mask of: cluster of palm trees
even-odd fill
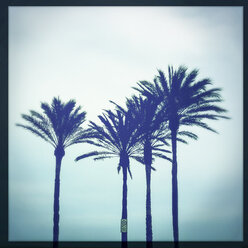
[[[121,231],[121,240],[124,248],[127,244],[127,181],[128,173],[131,178],[130,162],[131,158],[143,164],[145,169],[146,177],[146,241],[149,246],[153,240],[151,205],[151,172],[156,169],[152,166],[155,158],[162,158],[172,165],[172,217],[174,242],[177,246],[179,240],[178,217],[178,194],[177,171],[177,141],[187,143],[186,138],[198,139],[197,135],[187,130],[187,126],[197,126],[215,132],[204,120],[216,120],[222,118],[229,119],[224,114],[226,110],[216,105],[222,101],[219,88],[206,89],[212,82],[208,79],[196,81],[198,70],[194,70],[188,73],[186,67],[182,66],[175,70],[169,65],[167,78],[160,69],[152,82],[144,81],[138,82],[137,87],[133,87],[139,94],[126,99],[126,106],[122,107],[113,101],[114,110],[106,110],[98,116],[101,126],[91,121],[86,129],[81,126],[85,121],[86,113],[79,108],[73,99],[64,104],[59,98],[54,98],[51,105],[41,103],[42,114],[32,110],[28,116],[23,113],[22,117],[27,121],[28,125],[17,124],[42,138],[53,146],[56,159],[54,199],[53,236],[54,247],[57,247],[59,238],[59,213],[60,171],[62,159],[65,154],[65,148],[78,143],[88,143],[97,147],[98,149],[78,156],[75,161],[90,157],[96,160],[119,157],[118,174],[122,169],[123,179],[122,202]]]

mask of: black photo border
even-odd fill
[[[248,74],[248,39],[247,35],[248,27],[248,0],[1,0],[0,3],[0,101],[1,119],[0,123],[2,132],[0,139],[0,229],[0,247],[13,248],[21,247],[29,248],[33,247],[36,248],[40,247],[45,248],[52,247],[52,242],[8,242],[8,7],[15,6],[223,6],[238,6],[243,7],[243,146],[243,211],[243,242],[180,242],[179,247],[184,248],[248,248],[248,166],[247,162],[248,158],[247,143],[247,123],[248,87],[247,88]],[[121,247],[121,242],[59,242],[59,248],[79,247],[86,248],[104,247],[108,248]],[[153,242],[153,248],[161,247],[168,248],[173,248],[173,242]],[[141,248],[146,247],[146,242],[128,242],[128,248]]]

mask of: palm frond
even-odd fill
[[[159,82],[162,87],[163,91],[164,91],[164,95],[167,96],[169,94],[170,88],[169,83],[168,83],[163,71],[162,70],[158,70],[159,76],[159,77],[155,79],[159,79]]]
[[[186,136],[195,140],[199,139],[197,138],[199,137],[195,134],[191,132],[187,131],[179,131],[178,134],[180,136]]]
[[[120,148],[119,145],[115,145],[117,144],[116,141],[114,141],[112,137],[108,134],[108,132],[104,130],[104,128],[99,126],[93,122],[91,120],[89,125],[91,129],[95,131],[95,137],[97,140],[102,142],[102,143],[114,148],[115,146],[118,150]]]
[[[205,105],[197,106],[194,108],[187,111],[187,113],[205,112],[206,111],[213,111],[217,113],[223,113],[227,112],[227,110],[218,106],[214,105],[204,104]]]
[[[127,166],[128,170],[131,180],[132,178],[132,174],[129,166],[128,167]]]
[[[16,126],[18,126],[30,131],[32,133],[43,139],[49,143],[54,147],[56,147],[54,143],[52,143],[48,138],[47,140],[46,136],[36,129],[32,128],[32,127],[20,124],[16,124]]]
[[[146,164],[144,162],[144,157],[143,156],[139,156],[135,155],[137,156],[131,156],[131,158],[132,158],[138,162],[142,164]]]
[[[153,156],[165,159],[171,162],[172,162],[172,159],[160,153],[154,152],[152,154]]]
[[[114,155],[114,153],[105,151],[94,151],[92,152],[86,153],[77,157],[76,157],[75,161],[78,161],[85,158],[95,156],[101,156],[110,155]]]
[[[95,152],[90,152],[79,156],[75,158],[75,161],[78,161],[85,158],[93,156],[99,155],[99,152],[97,151],[93,151]]]
[[[185,140],[181,138],[177,137],[176,140],[182,143],[187,144],[189,143]]]
[[[199,71],[198,69],[195,69],[191,71],[186,77],[183,83],[182,84],[182,88],[181,86],[182,90],[184,89],[187,89],[195,80],[197,76]]]
[[[218,133],[218,132],[210,127],[205,123],[201,121],[200,120],[187,118],[186,120],[186,118],[182,120],[181,123],[183,125],[192,126],[196,126],[201,127],[208,130],[213,132]]]
[[[100,157],[96,157],[94,158],[95,162],[97,160],[102,160],[110,158],[113,158],[113,156],[98,156]]]
[[[171,153],[171,151],[169,150],[158,148],[152,148],[152,150],[157,151],[168,153]]]
[[[40,120],[40,116],[38,120],[34,117],[38,115],[34,115],[34,110],[33,112],[33,116],[28,115],[24,114],[21,115],[23,119],[30,123],[32,126],[33,131],[35,128],[41,135],[46,138],[46,142],[47,140],[51,141],[49,142],[56,146],[56,141],[52,135],[52,129],[48,122],[45,118],[42,118],[42,120]],[[30,131],[32,130],[30,129],[29,129]],[[31,113],[32,115],[32,112]]]

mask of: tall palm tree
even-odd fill
[[[165,118],[169,120],[169,127],[171,134],[172,152],[173,156],[172,171],[172,205],[173,227],[173,235],[175,243],[177,244],[179,240],[178,221],[178,194],[177,171],[177,142],[179,134],[188,136],[197,140],[197,135],[186,131],[180,132],[179,128],[184,125],[189,126],[198,126],[214,132],[217,132],[204,122],[205,119],[216,120],[222,118],[229,118],[221,114],[226,112],[226,110],[216,105],[218,103],[222,101],[220,93],[221,89],[217,88],[207,89],[207,86],[211,84],[211,80],[207,78],[199,81],[195,81],[199,71],[196,69],[187,74],[187,67],[181,66],[176,70],[169,66],[168,69],[168,80],[163,71],[158,70],[159,75],[155,77],[153,83],[145,81],[141,81],[135,89],[145,96],[152,99],[161,99],[165,107]]]
[[[91,121],[89,125],[93,135],[87,142],[103,149],[100,151],[94,151],[82,155],[77,157],[74,161],[78,161],[84,158],[93,156],[95,161],[96,160],[115,157],[119,157],[119,163],[117,168],[118,172],[122,169],[123,177],[122,200],[121,234],[122,246],[125,247],[127,246],[127,177],[128,171],[131,178],[132,176],[130,169],[130,158],[133,158],[139,161],[143,158],[138,154],[141,152],[140,139],[137,129],[137,124],[133,122],[129,112],[124,115],[124,114],[117,110],[114,112],[106,109],[104,114],[98,116],[103,126],[98,125]]]
[[[172,161],[169,157],[166,156],[166,153],[170,153],[170,151],[160,147],[165,145],[169,145],[166,140],[170,136],[169,132],[165,132],[167,125],[164,121],[163,110],[159,108],[159,101],[155,101],[148,98],[144,99],[140,96],[138,97],[134,95],[130,98],[127,98],[126,104],[127,110],[125,110],[120,106],[114,103],[118,109],[124,113],[127,113],[128,110],[133,118],[132,122],[137,123],[138,133],[141,138],[143,153],[143,158],[139,161],[145,165],[146,179],[146,235],[147,247],[151,247],[153,239],[152,226],[151,199],[151,171],[156,169],[151,165],[155,157],[159,157],[167,160]]]
[[[29,131],[38,136],[52,145],[54,149],[54,153],[56,160],[55,178],[54,197],[54,205],[53,228],[53,243],[55,247],[57,247],[59,238],[59,206],[60,184],[60,174],[62,158],[64,157],[65,153],[65,148],[74,144],[83,142],[86,139],[90,137],[88,130],[84,130],[81,125],[85,120],[86,112],[84,111],[80,112],[81,107],[74,108],[76,104],[74,100],[71,100],[66,103],[61,102],[59,98],[53,98],[51,105],[45,103],[41,103],[41,108],[43,111],[43,113],[39,113],[35,111],[31,110],[29,115],[22,114],[23,119],[28,122],[28,125],[16,124],[16,125],[25,129]]]

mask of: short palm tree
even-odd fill
[[[65,148],[74,144],[82,142],[89,137],[89,132],[81,127],[81,125],[85,120],[86,112],[84,111],[80,112],[81,107],[74,108],[76,104],[74,100],[71,100],[66,103],[61,102],[60,98],[53,98],[51,105],[45,103],[41,103],[41,108],[43,111],[43,113],[39,113],[35,111],[31,110],[29,115],[22,114],[23,119],[28,122],[28,125],[16,124],[16,125],[25,129],[31,132],[46,141],[53,146],[56,159],[55,181],[54,194],[54,205],[53,228],[53,238],[54,246],[58,245],[57,243],[59,239],[59,206],[60,184],[60,174],[62,158],[64,157],[65,153]]]
[[[137,124],[133,122],[131,117],[128,113],[124,115],[124,114],[117,110],[114,112],[107,110],[102,115],[98,116],[103,126],[98,125],[91,121],[89,125],[93,135],[88,141],[88,143],[92,144],[103,149],[104,150],[98,151],[93,151],[79,156],[75,159],[76,161],[80,160],[84,158],[93,156],[95,161],[96,160],[115,157],[119,157],[119,163],[117,168],[118,172],[122,169],[123,177],[122,205],[121,230],[121,235],[122,245],[124,248],[127,244],[127,178],[128,171],[132,179],[132,175],[130,169],[130,157],[139,160],[142,158],[139,155],[141,151],[140,140],[137,130]]]
[[[127,109],[126,111],[121,107],[119,105],[115,104],[118,109],[124,113],[129,111],[133,119],[133,122],[137,124],[137,131],[142,142],[143,156],[142,160],[138,161],[145,165],[146,177],[146,235],[147,247],[150,247],[153,240],[152,224],[151,201],[151,170],[155,170],[152,164],[154,157],[158,157],[172,161],[169,157],[166,156],[166,153],[170,153],[170,151],[160,147],[165,145],[169,145],[166,141],[170,134],[165,132],[166,127],[169,126],[165,122],[161,111],[164,111],[159,108],[159,101],[154,101],[148,98],[144,99],[140,96],[138,97],[134,95],[130,98],[127,98],[126,105]]]
[[[172,152],[173,156],[172,171],[172,205],[173,227],[173,235],[175,243],[179,242],[178,220],[178,194],[177,171],[177,145],[178,135],[186,135],[197,140],[197,135],[187,131],[179,132],[179,128],[184,125],[189,126],[198,126],[214,132],[217,132],[204,122],[205,119],[216,120],[220,118],[229,118],[221,114],[226,112],[226,110],[216,105],[218,103],[222,101],[220,93],[221,89],[217,88],[207,89],[207,86],[211,84],[210,79],[204,79],[199,81],[195,81],[198,74],[198,70],[194,70],[187,74],[187,67],[181,66],[176,70],[169,66],[168,69],[168,80],[163,71],[159,70],[159,75],[154,79],[153,83],[145,81],[141,81],[135,89],[145,96],[152,99],[161,99],[165,107],[165,119],[169,121],[169,127],[171,134]]]

